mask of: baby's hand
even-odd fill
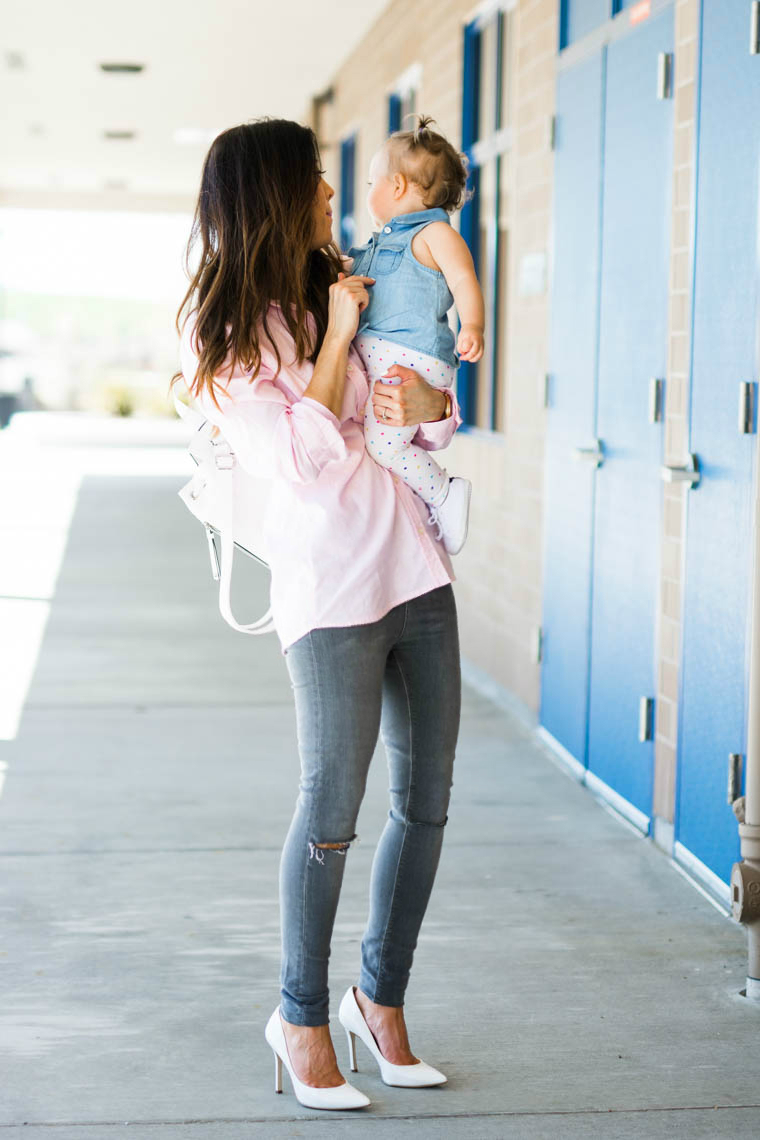
[[[470,324],[462,324],[457,341],[457,351],[461,359],[467,361],[475,363],[482,357],[484,349],[483,330],[481,326]]]

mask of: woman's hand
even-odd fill
[[[374,283],[374,279],[362,276],[347,276],[341,272],[338,281],[329,286],[329,299],[327,336],[336,338],[342,342],[349,342],[356,334],[360,313],[369,305],[369,295],[367,287]]]
[[[414,370],[395,363],[387,370],[386,377],[400,377],[401,383],[397,385],[384,384],[379,381],[375,383],[372,402],[375,415],[380,422],[399,427],[416,425],[441,419],[446,409],[446,399],[442,391],[431,386]]]

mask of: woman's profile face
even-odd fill
[[[332,213],[330,202],[335,192],[322,176],[320,180],[314,202],[313,213],[313,230],[312,249],[320,249],[332,242]]]

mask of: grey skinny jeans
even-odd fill
[[[390,810],[376,849],[371,871],[369,916],[361,947],[360,989],[373,1001],[387,1006],[403,1006],[414,950],[437,870],[448,809],[461,706],[461,683],[457,617],[453,590],[450,583],[394,607],[380,620],[359,626],[316,628],[288,647],[285,656],[295,697],[301,772],[298,798],[280,862],[281,960],[281,1012],[286,1022],[312,1026],[329,1023],[328,963],[331,937],[348,853],[365,789],[369,766],[380,730],[388,759]]]

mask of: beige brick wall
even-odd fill
[[[693,216],[692,209],[695,169],[695,104],[699,0],[676,0],[675,21],[673,187],[670,272],[669,342],[665,413],[665,463],[682,465],[688,457],[689,360]],[[683,485],[664,485],[662,549],[658,623],[658,685],[655,728],[655,778],[653,810],[658,817],[673,821],[677,746],[679,669],[681,654],[681,630],[686,491]]]
[[[473,480],[471,525],[467,545],[454,562],[463,655],[534,710],[538,709],[540,673],[533,655],[535,633],[541,621],[542,499],[545,423],[539,380],[546,370],[548,295],[519,297],[517,283],[520,260],[526,253],[548,252],[552,194],[552,155],[549,142],[549,121],[554,109],[557,0],[519,0],[514,17],[513,94],[513,147],[505,164],[510,215],[506,332],[505,434],[459,433],[445,457],[448,470]],[[369,234],[371,224],[363,202],[365,172],[372,154],[386,136],[386,94],[401,73],[414,64],[421,64],[422,76],[418,110],[435,116],[440,130],[461,146],[462,27],[476,9],[469,0],[444,0],[434,5],[425,0],[393,0],[366,39],[333,77],[334,99],[324,109],[320,126],[328,180],[339,186],[339,140],[357,127],[358,235]]]

